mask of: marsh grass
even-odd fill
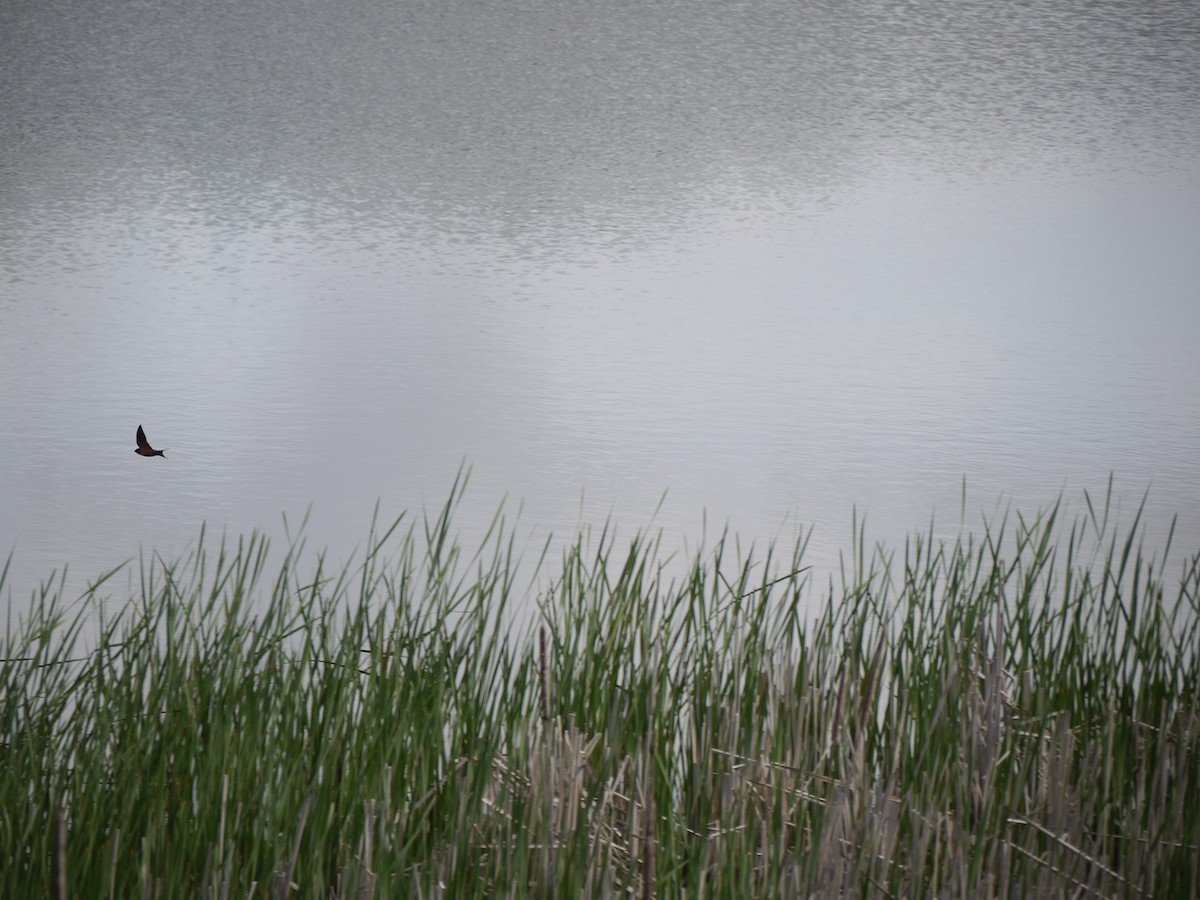
[[[180,563],[145,562],[138,593],[109,611],[102,580],[78,605],[64,605],[49,584],[0,653],[0,897],[579,897],[1006,896],[1196,897],[1200,892],[1200,719],[1197,660],[1200,560],[1193,556],[1169,573],[1139,546],[1139,528],[1112,535],[1105,501],[1064,525],[1058,505],[1029,522],[1016,516],[949,544],[914,536],[899,555],[855,541],[849,574],[813,616],[802,550],[756,558],[725,539],[673,563],[650,538],[582,537],[536,576],[538,616],[521,620],[514,608],[528,602],[511,541],[500,518],[480,551],[467,555],[451,538],[452,499],[440,516],[373,533],[361,565],[330,572],[294,548],[267,581],[267,544],[258,536],[198,549]]]

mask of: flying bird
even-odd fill
[[[145,435],[143,428],[139,425],[137,431],[136,439],[138,445],[134,452],[144,457],[161,456],[165,458],[165,451],[161,450],[156,450],[151,447]]]

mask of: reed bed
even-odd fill
[[[0,658],[0,897],[1063,897],[1195,897],[1200,895],[1200,711],[1197,664],[1200,556],[1163,568],[1167,550],[1144,556],[1138,523],[1119,535],[1089,497],[1086,514],[1068,523],[1059,504],[1031,520],[1014,516],[948,543],[917,536],[893,552],[854,541],[841,586],[817,589],[803,567],[803,547],[744,554],[726,537],[680,561],[646,536],[586,535],[526,579],[501,520],[474,554],[452,540],[452,500],[440,515],[374,532],[361,564],[331,572],[295,547],[268,579],[266,542],[256,536],[211,547],[204,534],[186,560],[144,563],[136,596],[103,602],[115,580],[103,581],[72,605],[45,587],[27,621],[9,629]],[[533,590],[537,615],[517,615]]]

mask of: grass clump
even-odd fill
[[[853,570],[812,617],[802,553],[742,555],[728,539],[671,565],[653,540],[579,537],[552,573],[543,560],[536,616],[519,617],[518,565],[500,520],[480,551],[468,557],[450,538],[450,503],[438,518],[371,537],[362,565],[331,572],[291,551],[268,584],[266,543],[256,536],[210,549],[203,536],[185,561],[143,565],[140,591],[109,616],[98,585],[71,611],[48,588],[0,652],[0,897],[587,897],[1006,896],[1196,897],[1200,892],[1200,713],[1197,660],[1200,557],[1191,557],[1172,580],[1138,545],[1138,527],[1113,537],[1104,509],[1064,526],[1058,506],[1032,520],[1005,521],[949,544],[914,536],[899,555],[855,545]]]

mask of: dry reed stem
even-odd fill
[[[64,900],[68,897],[67,842],[67,824],[65,811],[60,804],[56,804],[54,815],[54,889],[56,900]]]

